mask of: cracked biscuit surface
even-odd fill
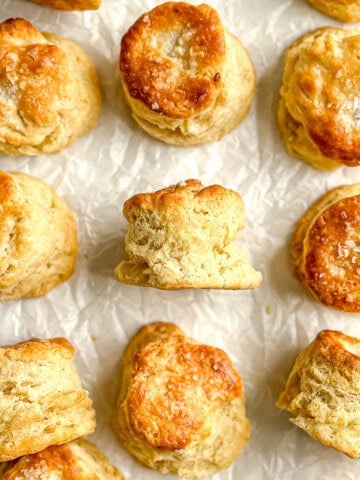
[[[285,58],[285,69],[280,94],[278,113],[278,119],[284,142],[289,153],[320,169],[331,170],[343,165],[356,166],[360,164],[360,101],[358,93],[360,89],[360,58],[358,54],[360,47],[360,30],[328,27],[316,30],[305,35],[299,39],[287,50]]]
[[[338,331],[322,330],[307,348],[298,355],[285,387],[276,404],[278,408],[286,409],[293,415],[292,422],[311,436],[325,445],[346,454],[352,458],[360,458],[360,340]]]
[[[342,21],[347,22],[360,22],[360,0],[308,0],[309,3],[322,12],[328,15],[336,18]]]
[[[81,48],[73,42],[52,33],[41,33],[29,22],[20,18],[8,20],[0,24],[0,152],[11,155],[33,155],[58,152],[69,145],[96,125],[98,119],[101,101],[100,92],[96,73],[94,67]]]
[[[75,269],[77,250],[77,227],[73,216],[64,201],[49,187],[40,180],[22,173],[7,173],[0,171],[0,300],[10,300],[35,297],[43,295],[70,277]]]
[[[317,300],[328,306],[348,312],[360,312],[360,184],[336,187],[325,194],[313,205],[300,220],[294,232],[291,247],[291,259],[295,273],[301,282]]]
[[[33,339],[13,345],[0,347],[0,462],[11,460],[21,456],[41,451],[49,446],[68,442],[93,432],[95,428],[95,413],[87,391],[82,388],[81,381],[73,364],[74,350],[73,346],[64,338],[45,339]]]
[[[206,476],[228,467],[239,454],[248,440],[250,433],[250,423],[245,414],[245,399],[240,376],[226,353],[215,347],[200,344],[187,337],[175,324],[157,322],[143,327],[131,340],[123,356],[120,391],[114,417],[114,426],[122,444],[141,464],[164,473],[176,473],[185,478]]]
[[[248,112],[255,90],[255,74],[249,55],[237,39],[225,30],[216,11],[206,4],[195,6],[182,2],[169,2],[158,6],[140,17],[123,37],[121,43],[120,66],[124,95],[132,110],[133,116],[137,123],[152,136],[172,145],[193,145],[217,140],[236,127]]]
[[[98,9],[101,4],[101,0],[27,0],[33,3],[44,6],[62,10],[91,10]]]
[[[121,262],[115,269],[115,277],[118,281],[130,284],[165,289],[202,288],[229,289],[244,289],[257,287],[262,279],[261,274],[252,268],[243,251],[233,242],[238,232],[245,224],[243,200],[236,192],[217,185],[205,187],[197,180],[188,180],[182,183],[150,193],[137,194],[125,202],[123,212],[130,225],[124,241],[129,259]]]

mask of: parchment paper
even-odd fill
[[[332,187],[360,181],[360,168],[343,168],[331,173],[323,173],[290,156],[285,152],[277,126],[275,113],[282,74],[284,49],[298,36],[320,26],[341,24],[315,11],[303,0],[208,0],[219,13],[226,28],[236,35],[248,49],[256,68],[258,82],[257,93],[248,117],[237,129],[219,142],[191,148],[169,147],[147,136],[134,122],[119,93],[118,55],[120,38],[140,14],[160,3],[152,0],[104,0],[100,10],[91,12],[61,12],[19,0],[0,0],[1,20],[22,15],[41,30],[52,31],[70,38],[81,45],[95,64],[100,78],[104,99],[99,124],[92,132],[59,154],[16,158],[0,157],[0,168],[9,171],[22,171],[40,178],[62,195],[78,220],[80,247],[76,272],[70,280],[39,299],[9,302],[0,304],[0,344],[9,344],[35,337],[66,336],[77,348],[76,366],[93,400],[97,414],[97,430],[89,437],[123,473],[126,479],[177,479],[140,467],[120,445],[112,431],[110,421],[119,386],[120,359],[126,344],[139,327],[156,320],[175,322],[189,335],[201,342],[215,345],[228,352],[241,373],[247,398],[247,411],[252,424],[252,436],[245,449],[232,467],[212,477],[217,480],[356,479],[360,477],[360,463],[319,444],[289,422],[289,415],[273,406],[297,354],[324,328],[338,329],[351,335],[360,336],[360,316],[331,310],[312,300],[291,273],[288,257],[289,238],[295,223],[315,199]],[[188,178],[198,178],[206,185],[217,183],[236,190],[243,196],[246,205],[247,225],[236,241],[247,253],[255,267],[263,273],[263,283],[255,291],[162,291],[119,284],[113,279],[113,268],[124,255],[125,221],[122,216],[122,203],[134,193],[154,190]]]

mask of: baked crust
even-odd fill
[[[277,402],[277,407],[291,412],[294,418],[290,419],[293,423],[307,432],[311,436],[325,445],[335,449],[353,458],[360,458],[360,405],[359,401],[360,391],[360,340],[337,331],[324,330],[319,333],[315,339],[297,358],[287,381],[286,385]]]
[[[322,12],[328,15],[336,18],[342,21],[347,22],[360,22],[360,4],[359,0],[308,0],[309,3]]]
[[[291,259],[295,273],[302,283],[312,294],[318,300],[324,304],[348,312],[360,312],[360,188],[359,184],[336,187],[328,192],[317,201],[300,220],[294,233],[291,248]]]
[[[187,338],[179,328],[172,324],[157,322],[142,328],[130,342],[124,354],[121,387],[114,418],[115,429],[123,446],[141,463],[164,473],[176,473],[184,477],[199,477],[211,474],[226,467],[233,462],[248,439],[250,425],[245,415],[243,390],[240,376],[228,356],[218,348],[199,344]]]
[[[101,4],[101,0],[27,0],[33,3],[44,6],[62,10],[69,10],[67,11],[76,10],[94,10],[99,8]]]
[[[115,277],[118,281],[141,286],[149,286],[163,289],[208,288],[238,289],[255,288],[261,281],[261,274],[252,268],[245,255],[233,242],[238,232],[245,224],[243,200],[238,193],[218,185],[205,187],[197,180],[188,180],[182,183],[150,193],[136,195],[125,202],[123,212],[129,223],[129,229],[125,239],[126,249],[130,260],[121,262],[115,269]]]
[[[57,338],[48,340],[34,339],[14,345],[0,347],[0,462],[11,460],[21,456],[41,451],[49,446],[68,442],[81,436],[92,433],[95,428],[95,413],[87,393],[82,387],[81,382],[73,364],[74,348],[65,338]]]
[[[0,300],[10,300],[35,297],[43,295],[70,277],[75,269],[78,244],[77,239],[77,229],[74,217],[63,200],[49,187],[38,179],[24,174],[15,172],[10,174],[0,171]]]
[[[358,92],[360,88],[360,60],[358,56],[360,45],[360,30],[327,27],[310,32],[299,39],[287,50],[285,58],[285,67],[278,113],[279,124],[285,144],[290,154],[298,157],[321,169],[330,170],[342,165],[355,166],[360,163],[360,105],[358,99]]]
[[[150,135],[166,143],[179,146],[195,145],[218,140],[237,126],[247,114],[254,95],[256,84],[254,68],[247,52],[238,40],[224,29],[217,12],[207,5],[194,6],[183,2],[169,2],[159,6],[141,16],[124,36],[121,43],[120,66],[124,96],[130,106],[135,120]]]
[[[94,127],[98,119],[101,101],[99,87],[95,69],[81,48],[71,41],[50,33],[41,33],[29,22],[20,18],[8,20],[0,24],[0,86],[2,93],[0,97],[0,152],[12,155],[32,155],[57,152],[69,145],[79,137]]]

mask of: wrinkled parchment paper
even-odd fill
[[[208,0],[209,4],[218,10],[225,26],[240,39],[249,51],[256,68],[258,83],[257,93],[248,117],[237,129],[219,142],[198,147],[180,148],[167,146],[149,137],[137,127],[119,93],[118,55],[120,38],[139,15],[159,3],[153,0],[104,0],[100,10],[91,12],[59,12],[20,0],[0,0],[1,20],[22,15],[41,30],[52,31],[72,39],[83,47],[96,66],[100,78],[104,99],[99,124],[92,132],[59,154],[16,158],[0,157],[0,168],[9,171],[22,171],[42,179],[64,197],[78,221],[80,247],[76,272],[70,280],[39,299],[1,303],[0,344],[9,344],[35,337],[65,336],[75,345],[77,352],[75,362],[84,384],[91,394],[97,413],[97,428],[90,438],[124,474],[125,479],[175,479],[139,466],[118,443],[111,429],[111,416],[118,391],[120,359],[126,344],[139,327],[156,320],[175,322],[193,338],[222,348],[231,356],[242,376],[247,399],[247,411],[252,424],[252,436],[245,449],[232,467],[212,477],[217,480],[354,479],[360,478],[360,463],[319,444],[289,422],[287,413],[277,409],[274,404],[297,354],[324,328],[337,329],[360,338],[360,316],[334,311],[311,300],[290,272],[288,256],[289,238],[295,223],[315,199],[332,187],[360,181],[360,168],[343,168],[331,173],[322,173],[285,153],[277,126],[275,113],[282,73],[284,49],[298,36],[320,26],[341,24],[313,10],[304,0]],[[248,227],[240,233],[237,242],[247,253],[255,267],[263,273],[263,284],[254,291],[162,291],[119,284],[113,278],[113,269],[124,253],[125,221],[122,216],[122,203],[135,193],[157,189],[188,178],[198,178],[206,185],[217,183],[236,190],[244,197]]]

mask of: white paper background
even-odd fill
[[[78,221],[80,248],[76,272],[69,282],[58,287],[42,298],[0,304],[0,344],[10,344],[33,337],[66,336],[77,348],[76,364],[85,385],[94,400],[98,424],[96,431],[90,437],[122,472],[126,479],[176,479],[141,467],[122,449],[111,430],[110,420],[119,385],[120,358],[126,344],[139,327],[156,320],[173,321],[198,341],[215,345],[227,351],[242,374],[248,403],[248,415],[252,423],[252,436],[244,451],[231,468],[211,477],[215,480],[308,479],[359,479],[360,463],[321,445],[288,422],[288,414],[275,408],[274,404],[297,354],[324,328],[339,329],[351,335],[360,336],[360,320],[358,316],[331,310],[311,300],[290,272],[288,257],[289,238],[295,223],[313,201],[330,188],[345,183],[360,182],[360,168],[344,168],[332,173],[323,173],[286,154],[276,123],[276,107],[282,72],[284,49],[299,35],[317,27],[340,24],[315,11],[303,0],[208,0],[209,4],[218,10],[225,26],[239,38],[248,49],[256,68],[258,81],[257,93],[248,117],[236,130],[217,143],[191,148],[170,147],[153,140],[136,126],[119,94],[118,54],[121,37],[139,15],[159,3],[152,0],[104,0],[100,10],[92,12],[59,12],[19,0],[1,0],[0,21],[16,16],[27,18],[41,30],[52,31],[72,39],[83,47],[96,66],[100,78],[104,99],[100,120],[93,132],[59,154],[38,157],[0,158],[0,169],[22,171],[41,178],[65,198]],[[122,203],[133,194],[169,185],[187,178],[198,178],[206,185],[218,183],[238,191],[245,200],[248,226],[239,236],[238,241],[264,277],[262,285],[254,291],[160,291],[119,284],[113,278],[113,268],[124,255],[123,241],[127,226],[122,216]]]

